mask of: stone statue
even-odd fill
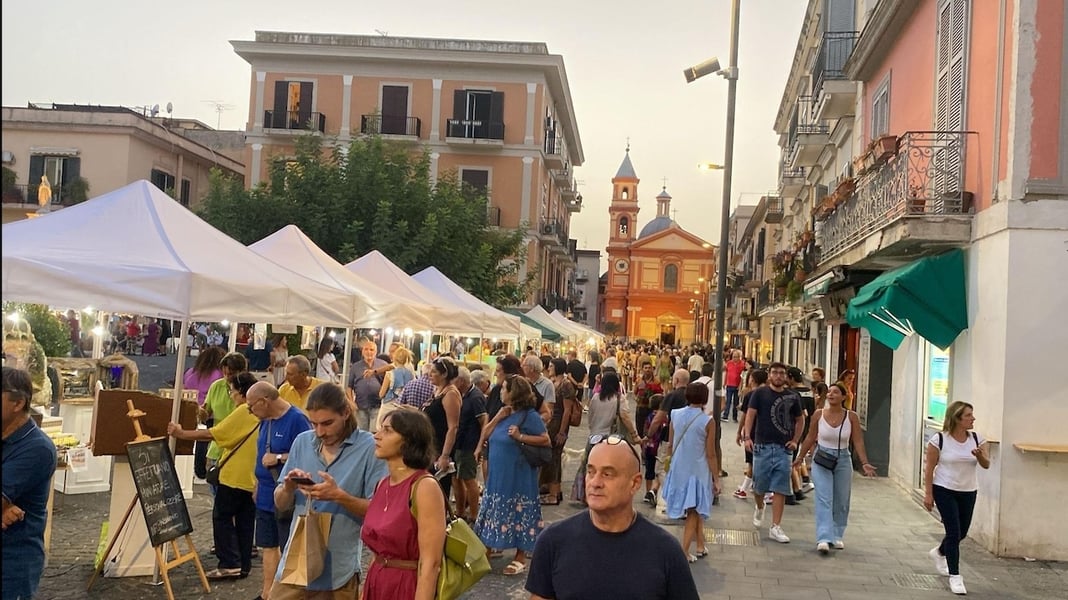
[[[38,189],[38,205],[43,208],[50,205],[52,197],[52,191],[47,175],[41,175],[41,182]]]

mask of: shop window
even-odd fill
[[[949,402],[949,391],[951,356],[950,351],[945,351],[930,343],[924,342],[924,415],[925,419],[940,427],[944,420],[946,409]]]

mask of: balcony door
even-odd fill
[[[273,111],[268,128],[305,129],[311,121],[313,97],[313,82],[279,81],[275,83],[275,93]]]
[[[454,95],[454,105],[453,118],[457,123],[456,131],[450,131],[450,135],[460,134],[460,138],[503,139],[503,107],[504,93],[487,90],[455,90]]]
[[[381,110],[381,125],[380,134],[408,135],[407,128],[409,92],[409,86],[385,85],[382,87]]]

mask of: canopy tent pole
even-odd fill
[[[108,328],[106,324],[109,314],[103,311],[97,311],[96,314],[95,326],[89,331],[93,337],[93,342],[91,354],[91,358],[98,360],[104,357],[103,347],[104,341],[104,335],[108,333]],[[95,330],[99,328],[99,335]]]
[[[237,321],[231,322],[229,331],[228,340],[228,352],[232,353],[236,351],[238,324]]]
[[[344,388],[348,385],[351,363],[349,359],[351,356],[351,350],[354,346],[352,341],[353,329],[352,327],[346,327],[345,332],[345,338],[346,342],[343,351],[342,379],[341,384]]]
[[[180,327],[178,331],[182,333],[179,338],[178,350],[175,373],[175,379],[173,391],[171,422],[180,423],[180,414],[181,398],[183,387],[183,379],[185,367],[185,361],[188,344],[188,336],[186,332],[188,321],[184,319],[180,321]],[[169,441],[170,450],[174,454],[176,447],[176,438],[170,436]]]
[[[873,318],[877,320],[905,336],[908,336],[915,332],[913,328],[905,321],[903,321],[894,315],[888,310],[884,308],[881,310],[886,313],[887,317],[884,317],[880,314],[876,312],[869,313]]]

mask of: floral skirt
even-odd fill
[[[507,549],[514,548],[528,552],[532,552],[537,537],[544,527],[538,496],[528,497],[517,494],[507,495],[486,491],[482,498],[479,514],[474,529],[478,536],[487,547],[493,549]]]

